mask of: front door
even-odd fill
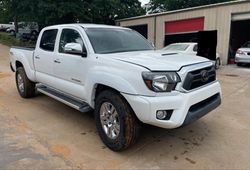
[[[64,28],[62,30],[59,42],[59,46],[56,53],[54,60],[55,60],[54,65],[54,69],[55,81],[57,85],[57,89],[58,89],[63,92],[82,99],[85,100],[85,91],[84,87],[87,64],[88,61],[86,57],[84,57],[81,55],[73,54],[69,54],[64,52],[64,48],[67,43],[77,43],[81,44],[82,47],[85,48],[84,42],[82,37],[79,31],[73,28]]]

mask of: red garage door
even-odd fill
[[[203,31],[204,29],[204,17],[200,17],[202,18],[196,18],[192,19],[182,20],[167,22],[165,24],[165,34],[172,34],[187,33],[192,32]]]

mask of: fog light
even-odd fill
[[[168,115],[167,111],[157,111],[156,116],[156,118],[160,120],[164,120],[167,116]]]

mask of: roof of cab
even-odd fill
[[[69,26],[80,26],[84,28],[108,28],[123,29],[128,29],[130,28],[126,28],[117,26],[106,25],[98,24],[87,24],[77,23],[75,24],[69,24],[55,25],[46,27],[46,29],[50,29],[55,28]]]

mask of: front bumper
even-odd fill
[[[191,92],[187,93],[180,92],[176,91],[170,93],[166,96],[153,97],[137,96],[132,95],[124,94],[123,95],[126,99],[134,111],[138,118],[140,120],[144,123],[168,129],[178,128],[178,127],[187,125],[202,117],[216,108],[221,104],[221,88],[219,82],[215,82],[211,84]],[[158,120],[156,117],[156,112],[160,110],[171,110],[172,114],[169,120]]]

